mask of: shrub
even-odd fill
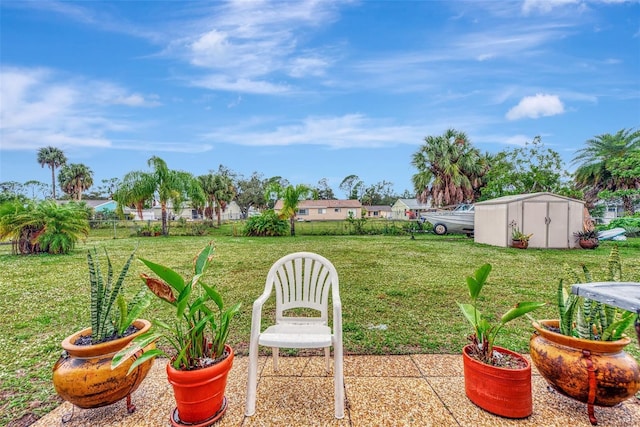
[[[195,222],[191,224],[191,234],[194,236],[203,236],[207,234],[209,230],[210,226],[205,222]]]
[[[0,205],[0,239],[8,238],[15,241],[17,251],[21,254],[28,254],[46,252],[53,254],[65,254],[74,248],[81,236],[87,236],[89,232],[89,225],[86,207],[75,203],[69,203],[59,206],[55,201],[47,200],[38,203],[30,202],[24,204],[17,201],[6,202]]]
[[[612,220],[609,224],[608,228],[610,229],[620,227],[625,228],[627,237],[636,237],[640,236],[640,216],[634,216],[623,217]]]
[[[289,224],[287,220],[282,219],[276,214],[274,210],[267,210],[260,215],[251,217],[246,222],[244,230],[244,235],[249,236],[284,236],[289,234]]]

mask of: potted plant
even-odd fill
[[[512,247],[522,249],[527,249],[528,247],[529,241],[533,234],[524,234],[518,227],[516,222],[512,220],[511,224],[512,231]]]
[[[602,304],[598,302],[569,293],[560,278],[557,294],[559,319],[533,322],[535,332],[530,341],[530,352],[532,360],[540,373],[553,388],[562,394],[587,404],[588,414],[592,424],[597,424],[593,406],[614,406],[631,397],[640,390],[640,369],[634,358],[622,350],[632,341],[624,334],[636,317],[635,313]],[[618,249],[614,247],[610,253],[607,269],[609,273],[608,281],[621,281],[621,266]],[[565,265],[566,275],[571,283],[586,283],[593,282],[591,274],[586,266],[582,266],[584,277],[579,276]]]
[[[594,229],[584,229],[581,231],[573,233],[576,240],[582,248],[587,249],[594,249],[598,247],[599,243],[598,232]]]
[[[129,342],[148,331],[151,326],[149,321],[137,318],[150,303],[151,295],[144,286],[128,304],[123,295],[124,282],[135,252],[130,255],[115,282],[113,268],[108,254],[105,249],[108,271],[105,279],[102,273],[96,249],[88,251],[87,258],[91,293],[90,304],[91,327],[82,330],[67,337],[62,341],[63,354],[53,367],[53,382],[57,393],[64,399],[81,408],[94,408],[111,404],[126,397],[128,411],[132,412],[136,409],[131,403],[130,394],[135,391],[147,374],[154,360],[151,358],[131,369],[132,360],[117,370],[111,370],[111,358],[118,351],[126,347]],[[150,344],[140,349],[140,353],[152,350],[156,345]]]
[[[170,415],[171,422],[174,426],[189,425],[209,425],[221,418],[226,409],[225,391],[227,375],[232,366],[234,355],[232,348],[226,344],[229,332],[230,321],[240,308],[240,302],[229,308],[225,308],[222,296],[215,288],[204,283],[202,279],[213,257],[214,246],[211,241],[197,256],[194,261],[194,275],[186,279],[170,268],[141,258],[140,259],[158,278],[151,277],[143,273],[141,277],[153,294],[172,306],[176,313],[175,323],[171,326],[159,320],[154,321],[154,328],[131,342],[130,346],[114,356],[112,365],[114,369],[125,363],[141,349],[161,338],[165,338],[176,353],[169,355],[162,350],[156,349],[145,353],[131,365],[131,371],[146,360],[159,355],[171,357],[166,369],[169,382],[172,384],[177,405]]]
[[[470,343],[463,348],[463,362],[466,394],[473,403],[485,410],[494,414],[510,418],[524,418],[532,414],[531,365],[522,355],[495,345],[495,339],[505,324],[544,305],[539,302],[521,302],[504,314],[497,323],[490,323],[489,317],[483,315],[478,309],[479,296],[491,270],[491,264],[485,264],[466,279],[471,303],[458,303],[462,312],[473,328],[473,334],[469,336]]]

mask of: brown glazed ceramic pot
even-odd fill
[[[66,353],[57,361],[53,368],[53,382],[57,393],[65,400],[81,408],[94,408],[109,405],[129,396],[137,388],[146,376],[153,363],[153,358],[139,366],[130,375],[126,374],[136,358],[132,358],[115,369],[111,370],[111,360],[114,355],[136,337],[149,330],[151,323],[143,319],[138,319],[133,323],[139,330],[134,334],[115,340],[93,345],[80,346],[73,344],[80,335],[91,335],[91,328],[85,329],[69,336],[62,341],[62,346]],[[155,348],[155,342],[144,348],[145,351]],[[128,407],[130,412],[136,408]]]
[[[536,331],[530,339],[530,352],[532,360],[540,373],[552,387],[562,394],[584,403],[608,407],[613,406],[631,397],[640,390],[640,368],[632,356],[624,352],[623,348],[632,341],[627,337],[616,341],[598,341],[581,339],[546,330],[545,325],[558,328],[559,320],[542,320],[532,324]]]

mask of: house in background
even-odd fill
[[[383,205],[373,205],[369,206],[363,206],[363,208],[366,212],[366,217],[376,219],[376,218],[389,219],[391,218],[392,212],[391,206]]]
[[[175,209],[170,201],[167,204],[167,211],[168,217],[172,220],[177,220],[183,218],[190,221],[204,219],[197,209],[192,208],[189,202],[184,203],[181,209]],[[242,214],[240,208],[236,201],[230,201],[221,214],[221,220],[225,221],[242,219]],[[154,207],[143,209],[142,214],[143,216],[142,221],[148,221],[161,220],[162,216],[162,210],[159,202],[154,202]],[[123,211],[126,215],[135,221],[139,221],[140,218],[136,209],[125,207]],[[217,216],[214,211],[213,220],[217,220]]]
[[[113,200],[101,200],[87,199],[83,199],[78,202],[83,203],[89,207],[93,209],[96,214],[105,214],[115,212],[117,207],[117,202]],[[57,203],[61,205],[66,204],[74,200],[58,200]]]
[[[360,201],[356,200],[303,200],[298,203],[298,209],[297,216],[298,220],[312,221],[325,220],[346,220],[351,215],[356,218],[360,218],[363,206]],[[277,214],[283,209],[283,200],[278,200],[274,206],[274,210]]]
[[[391,208],[391,218],[395,220],[407,220],[419,218],[422,213],[432,210],[431,199],[426,203],[420,203],[415,197],[410,199],[398,199]]]
[[[608,203],[602,202],[606,208],[603,213],[602,217],[598,218],[599,222],[605,224],[609,224],[613,220],[617,218],[625,216],[626,212],[624,206],[622,202],[618,203]],[[634,205],[635,211],[640,213],[640,199]]]

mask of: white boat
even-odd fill
[[[608,230],[598,231],[598,240],[626,240],[626,236],[624,235],[626,231],[623,227],[619,227]]]
[[[474,218],[475,212],[474,205],[470,204],[461,204],[452,210],[441,210],[433,212],[421,213],[421,220],[430,222],[433,226],[434,233],[438,235],[443,235],[449,233],[461,233],[469,236],[473,235],[474,229]]]

